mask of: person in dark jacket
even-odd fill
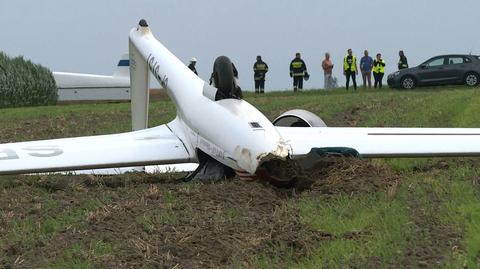
[[[399,56],[400,58],[398,64],[398,68],[399,70],[408,68],[408,62],[406,56],[404,54],[403,50],[400,50],[399,52]]]
[[[190,60],[190,64],[188,66],[189,69],[197,75],[198,75],[198,73],[195,67],[197,60],[195,57]]]
[[[264,93],[265,81],[265,76],[268,71],[268,66],[262,59],[260,55],[256,57],[256,61],[253,66],[254,75],[255,87],[255,93]]]
[[[290,68],[290,77],[293,77],[293,87],[295,93],[298,89],[303,89],[303,80],[305,77],[306,81],[309,77],[309,76],[305,62],[301,59],[301,57],[300,53],[296,53],[296,57],[291,61]]]

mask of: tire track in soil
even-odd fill
[[[410,268],[420,267],[425,268],[434,268],[446,263],[449,257],[446,257],[445,254],[451,252],[453,248],[458,248],[461,244],[460,239],[463,237],[454,228],[442,223],[438,216],[438,212],[441,212],[441,207],[442,201],[434,192],[429,184],[422,183],[423,187],[425,188],[428,202],[433,208],[429,208],[418,199],[415,199],[415,192],[408,192],[408,198],[411,217],[414,227],[415,233],[414,240],[409,242],[399,262],[395,267]]]

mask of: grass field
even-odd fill
[[[276,188],[262,182],[245,182],[234,180],[217,183],[182,183],[182,174],[153,175],[133,174],[109,176],[68,176],[60,175],[0,176],[0,268],[202,268],[206,267],[235,268],[480,268],[480,158],[428,158],[422,159],[358,160],[340,160],[335,164],[308,172],[314,182],[310,189],[302,192]],[[290,108],[303,108],[318,114],[330,126],[441,127],[480,127],[480,89],[451,87],[418,89],[413,91],[371,90],[354,92],[336,91],[313,91],[298,93],[272,93],[258,97],[248,93],[246,99],[272,119]],[[123,132],[130,129],[130,108],[128,103],[116,104],[91,104],[11,109],[0,110],[0,142],[5,142]],[[153,100],[150,107],[150,126],[173,120],[176,111],[169,100]]]

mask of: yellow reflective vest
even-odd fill
[[[385,61],[382,59],[379,60],[381,61],[377,61],[375,58],[373,66],[373,72],[376,73],[385,73]]]
[[[344,71],[350,71],[355,72],[356,70],[356,56],[352,55],[351,62],[349,62],[348,56],[347,54],[344,58]]]
[[[305,76],[307,69],[305,62],[301,59],[296,58],[292,60],[290,66],[290,74],[293,76]]]

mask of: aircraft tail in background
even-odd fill
[[[128,53],[124,53],[121,57],[113,74],[114,77],[129,77],[129,55]]]
[[[57,72],[52,72],[58,89],[58,101],[71,101],[118,100],[130,100],[130,90],[129,53],[124,53],[118,63],[113,75],[109,76],[92,74]]]

